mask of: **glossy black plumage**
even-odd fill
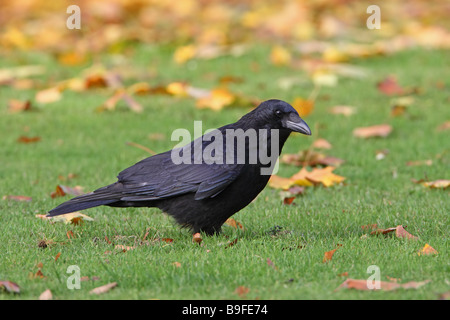
[[[180,155],[189,155],[190,163],[174,164],[172,150],[145,159],[119,173],[117,182],[84,195],[72,199],[60,205],[49,212],[49,217],[103,205],[115,207],[157,207],[172,216],[181,225],[189,228],[194,232],[202,231],[211,234],[219,231],[223,223],[231,216],[249,204],[264,188],[271,174],[262,174],[261,169],[266,169],[274,164],[263,162],[257,157],[257,161],[252,160],[251,155],[262,153],[266,155],[279,154],[286,140],[293,130],[309,135],[310,131],[306,124],[289,104],[279,100],[268,100],[244,116],[239,121],[216,129],[214,140],[210,135],[206,135],[175,151]],[[265,128],[267,133],[266,144],[253,144],[250,137],[245,138],[245,153],[240,154],[237,139],[233,141],[233,148],[227,144],[225,138],[227,132],[255,132],[258,140]],[[218,147],[208,155],[205,148],[213,147],[212,142],[223,136],[222,153]],[[196,145],[203,152],[200,160],[194,159],[199,153],[195,154]],[[232,149],[234,150],[229,159],[225,159],[225,154]],[[222,163],[213,163],[212,159],[222,158]],[[277,149],[271,150],[273,144]]]

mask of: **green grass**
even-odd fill
[[[126,145],[127,141],[143,144],[160,153],[177,144],[170,140],[171,132],[178,127],[193,130],[193,120],[203,120],[203,129],[212,128],[234,121],[248,110],[235,108],[217,112],[196,109],[193,99],[162,96],[142,96],[137,98],[145,107],[144,114],[134,114],[121,104],[115,112],[96,113],[95,109],[112,94],[102,89],[80,93],[65,91],[61,101],[46,105],[33,104],[35,111],[11,114],[6,109],[8,99],[34,99],[35,90],[14,90],[7,86],[0,87],[0,135],[2,139],[0,175],[0,195],[25,195],[34,198],[29,203],[0,200],[0,280],[10,280],[21,285],[20,296],[0,292],[0,299],[35,299],[48,287],[57,299],[241,299],[234,291],[239,285],[249,288],[246,299],[433,299],[449,290],[448,235],[449,194],[447,190],[432,190],[411,182],[411,178],[449,179],[449,132],[435,129],[450,117],[448,90],[450,75],[445,63],[448,52],[419,50],[351,62],[370,71],[366,79],[340,79],[337,87],[321,89],[314,111],[306,120],[313,130],[334,145],[329,154],[347,161],[334,172],[346,177],[345,185],[328,188],[310,188],[290,206],[283,206],[277,191],[267,187],[254,202],[233,217],[245,226],[245,231],[224,227],[223,234],[212,237],[203,236],[202,245],[192,244],[190,232],[180,228],[168,217],[157,210],[140,208],[120,209],[100,207],[83,212],[96,220],[79,226],[51,223],[35,218],[68,198],[51,199],[50,194],[58,184],[81,185],[88,191],[113,182],[118,172],[148,155],[142,150]],[[254,48],[239,58],[222,57],[206,61],[198,60],[179,68],[171,60],[171,48],[136,47],[122,67],[140,71],[132,82],[147,81],[155,85],[183,80],[196,87],[213,88],[222,75],[243,76],[243,83],[230,85],[232,90],[262,99],[279,98],[289,102],[298,96],[307,97],[314,87],[307,81],[287,91],[280,90],[276,82],[281,77],[292,76],[307,77],[300,71],[271,65],[268,58],[269,48]],[[416,290],[366,292],[350,290],[334,291],[346,278],[338,275],[347,271],[350,278],[366,279],[369,265],[379,265],[383,281],[389,276],[401,282],[431,280],[428,284]],[[0,59],[0,68],[28,64],[45,64],[49,72],[39,79],[44,87],[49,82],[78,75],[85,66],[70,68],[58,65],[51,56],[37,53],[23,53]],[[391,99],[378,92],[375,84],[389,74],[395,74],[402,86],[421,88],[405,117],[390,117]],[[388,236],[361,238],[366,232],[360,226],[374,223],[383,228],[406,225],[409,232],[419,237],[419,241],[410,241]],[[353,128],[390,122],[395,131],[386,139],[361,140],[352,136]],[[67,290],[67,268],[71,265],[80,266],[81,276],[97,277],[101,280],[81,282],[81,290]],[[284,153],[293,153],[308,147],[313,139],[295,134],[285,145]],[[357,113],[348,118],[327,113],[333,105],[351,105],[357,107]],[[90,289],[114,281],[119,285],[100,297],[89,295]],[[43,139],[36,144],[20,144],[15,141],[20,135],[39,136]],[[146,244],[124,253],[114,249],[115,245],[136,246],[147,231]],[[415,253],[428,243],[440,253],[434,256],[419,256]],[[432,159],[433,166],[405,166],[406,161]],[[278,175],[289,176],[299,169],[281,164]],[[324,252],[334,249],[341,245],[329,263],[322,263]],[[375,160],[375,152],[384,148],[390,151],[384,160]],[[58,175],[77,174],[76,178],[68,182],[60,182]],[[151,133],[163,133],[166,138],[160,141],[147,138]],[[37,263],[42,263],[43,279],[30,277],[38,271]],[[106,54],[101,62],[110,67],[115,60]],[[51,245],[41,249],[37,243],[46,239]],[[69,240],[65,234],[71,230],[77,238]],[[444,81],[446,88],[440,90],[436,83]],[[227,248],[227,243],[238,238],[235,245]],[[171,237],[172,243],[156,240]],[[254,63],[259,64],[259,72],[253,71]],[[273,234],[277,226],[281,226],[280,232]],[[277,268],[268,265],[268,258]]]

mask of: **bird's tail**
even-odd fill
[[[46,216],[55,216],[82,210],[102,205],[106,205],[111,204],[115,202],[120,201],[120,193],[117,192],[117,183],[112,184],[94,191],[74,198],[61,204],[48,212],[50,213]]]

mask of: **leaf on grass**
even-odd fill
[[[447,121],[445,122],[439,126],[438,126],[437,130],[439,131],[443,131],[448,130],[450,129],[450,121]]]
[[[29,100],[24,101],[15,99],[10,99],[8,102],[8,111],[11,113],[17,113],[31,110],[31,101]]]
[[[231,93],[228,89],[224,88],[218,88],[211,90],[207,96],[199,98],[196,103],[197,108],[201,109],[208,108],[213,110],[218,111],[231,104],[235,101],[235,95]]]
[[[6,200],[21,201],[30,202],[32,201],[32,197],[19,195],[6,195],[2,197],[2,200]]]
[[[433,181],[425,182],[421,183],[426,187],[438,189],[445,189],[449,187],[450,185],[450,180],[444,179],[441,179]]]
[[[174,53],[173,58],[174,61],[178,64],[183,64],[195,57],[197,50],[195,46],[191,44],[191,45],[182,46],[177,48]]]
[[[196,233],[193,235],[192,242],[195,243],[196,243],[200,245],[202,241],[202,238],[200,233]]]
[[[276,189],[288,190],[293,184],[294,186],[294,181],[293,181],[289,178],[280,177],[280,176],[274,174],[274,175],[271,176],[269,180],[269,186]]]
[[[271,51],[270,56],[270,61],[275,65],[286,65],[290,64],[291,60],[291,53],[285,48],[281,46],[274,46]]]
[[[355,128],[353,131],[353,135],[356,137],[361,138],[382,137],[387,137],[392,131],[392,126],[391,126],[387,124],[382,124],[380,125],[376,125],[367,127],[363,127]]]
[[[348,117],[356,113],[356,108],[352,106],[335,106],[331,108],[330,107],[329,112],[332,114],[339,114]]]
[[[267,258],[266,261],[267,265],[274,269],[274,270],[278,270],[278,269],[270,258]]]
[[[250,289],[244,286],[240,286],[236,288],[234,292],[240,297],[242,298],[246,298],[244,297],[249,293]]]
[[[15,283],[11,281],[5,280],[0,280],[0,288],[4,289],[8,292],[12,293],[16,293],[19,294],[20,292],[20,287]]]
[[[315,184],[321,184],[326,187],[329,187],[335,184],[338,184],[345,180],[345,177],[340,176],[335,174],[332,171],[336,168],[332,166],[327,166],[329,167],[321,168],[314,168],[311,172],[306,175],[306,179],[314,183]]]
[[[121,250],[122,252],[126,252],[132,250],[136,249],[135,248],[134,246],[130,247],[131,246],[117,245],[116,244],[115,249]]]
[[[107,284],[93,289],[88,293],[92,294],[96,294],[98,295],[106,293],[117,286],[117,283],[115,282],[114,282]]]
[[[45,291],[40,294],[39,299],[40,300],[52,300],[53,298],[52,294],[50,290],[51,289],[46,289]]]
[[[308,116],[314,109],[314,101],[297,97],[299,98],[295,98],[291,105],[298,112],[299,116],[303,118]]]
[[[20,136],[17,140],[18,143],[29,144],[29,143],[33,143],[41,141],[41,137],[37,136],[33,137],[24,136]]]
[[[319,138],[312,143],[312,147],[318,149],[331,149],[332,147],[331,143],[326,140],[322,138]]]
[[[60,197],[67,195],[73,195],[78,196],[83,194],[83,187],[80,186],[70,187],[63,185],[57,185],[55,191],[50,194],[52,195],[49,195],[53,198]]]
[[[61,88],[56,87],[52,87],[44,90],[38,91],[35,96],[35,98],[36,102],[44,104],[55,102],[60,100],[62,96],[60,89]]]
[[[413,239],[417,239],[419,238],[413,235],[412,235],[405,230],[406,226],[404,228],[403,225],[399,225],[396,227],[384,229],[381,229],[379,228],[375,230],[370,233],[371,235],[386,234],[396,231],[395,232],[396,237],[401,238]]]
[[[377,87],[380,92],[386,95],[400,95],[405,94],[406,90],[399,85],[395,76],[388,76],[383,80],[377,83]]]
[[[61,252],[58,252],[54,259],[55,262],[58,260],[61,254]]]
[[[232,218],[228,218],[225,222],[225,224],[226,224],[236,229],[238,229],[238,228],[242,230],[244,230],[244,229],[243,225],[239,222]]]
[[[423,166],[421,165],[431,166],[433,163],[434,162],[430,159],[426,159],[428,160],[424,160],[408,161],[406,164],[406,166]]]
[[[416,289],[430,282],[430,280],[426,280],[421,282],[417,282],[413,281],[407,283],[401,284],[395,282],[377,281],[379,282],[372,281],[370,284],[369,281],[365,279],[347,279],[335,290],[346,289],[352,289],[365,291],[370,290],[377,290],[377,285],[379,285],[379,290],[388,291],[395,290],[400,288],[407,289]]]
[[[419,257],[421,255],[434,255],[438,254],[438,251],[436,250],[427,243],[418,253]]]
[[[334,249],[326,252],[324,254],[323,261],[321,262],[325,263],[331,261],[334,254],[338,248],[342,246],[343,245],[339,244],[338,243],[337,248]]]
[[[179,262],[173,262],[172,265],[178,268],[181,267],[181,263]]]

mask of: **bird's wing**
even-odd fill
[[[120,200],[127,201],[144,201],[168,198],[188,193],[195,193],[195,199],[200,200],[213,197],[220,193],[232,182],[239,176],[243,166],[242,164],[208,164],[204,163],[198,164],[176,164],[172,161],[170,151],[144,159],[144,160],[121,172],[118,177],[119,181],[123,186],[123,196]]]

